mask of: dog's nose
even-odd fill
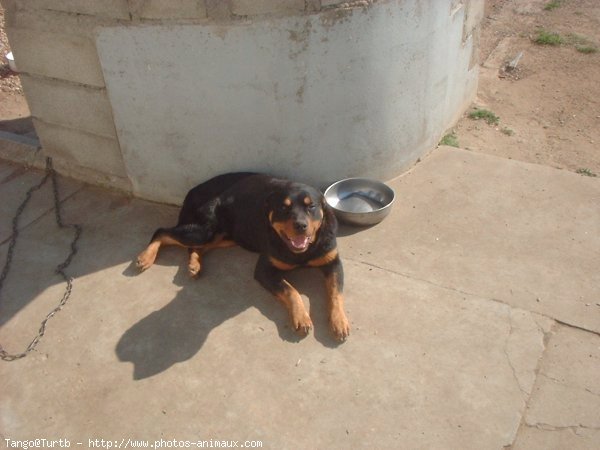
[[[308,225],[306,222],[302,221],[295,221],[294,223],[294,227],[296,231],[301,232],[305,232],[308,226]]]

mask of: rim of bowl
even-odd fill
[[[339,180],[327,187],[323,194],[329,206],[335,210],[338,211],[349,214],[370,214],[381,211],[387,209],[391,207],[395,200],[396,195],[394,190],[385,183],[376,179],[371,178],[359,177],[352,177]],[[380,208],[367,212],[362,212],[358,213],[338,208],[335,206],[330,204],[327,197],[327,193],[333,188],[337,185],[344,182],[350,181],[351,180],[363,180],[371,182],[375,182],[382,185],[390,191],[392,196],[390,202]]]

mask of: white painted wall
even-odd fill
[[[346,176],[366,176],[389,180],[430,149],[471,100],[476,91],[477,69],[468,70],[473,48],[470,34],[463,43],[465,8],[462,4],[432,0],[379,1],[368,8],[329,11],[294,17],[265,17],[219,24],[115,26],[98,29],[96,43],[126,170],[136,196],[179,204],[190,187],[217,174],[236,170],[254,170],[303,180],[320,187]]]

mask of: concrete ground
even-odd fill
[[[339,242],[346,273],[346,305],[353,329],[349,341],[337,346],[327,330],[321,274],[312,270],[293,272],[289,278],[304,295],[316,328],[307,338],[298,340],[287,325],[286,312],[252,278],[255,255],[240,249],[216,250],[206,258],[205,271],[197,281],[186,277],[185,251],[167,248],[150,270],[139,275],[131,262],[157,226],[175,223],[177,208],[133,199],[61,178],[64,220],[84,225],[79,251],[68,270],[75,280],[72,295],[66,306],[52,319],[36,351],[16,362],[0,362],[0,437],[5,448],[11,440],[68,438],[73,448],[127,444],[127,439],[170,442],[224,440],[250,446],[260,440],[264,448],[587,449],[600,448],[600,180],[564,171],[441,146],[406,175],[391,182],[398,199],[390,216],[379,225],[363,230],[342,227]],[[49,186],[45,186],[34,198],[21,223],[14,264],[0,297],[0,344],[10,351],[21,351],[36,333],[40,320],[61,298],[65,286],[52,270],[67,254],[72,231],[55,228]],[[6,255],[11,219],[26,190],[43,174],[4,162],[0,166],[0,261]]]

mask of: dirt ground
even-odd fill
[[[478,96],[473,106],[452,130],[458,146],[470,150],[584,173],[589,175],[600,174],[600,160],[596,148],[600,138],[600,4],[597,0],[487,0],[480,39],[480,76]],[[31,127],[28,108],[23,96],[18,76],[10,71],[3,58],[0,67],[0,130],[26,133]],[[474,107],[486,109],[499,117],[498,123],[492,126],[481,120],[473,120],[467,116]],[[534,42],[540,30],[559,34],[564,42],[558,45],[539,45]],[[10,50],[3,28],[5,14],[0,6],[0,51],[2,58]],[[521,51],[522,56],[514,70],[505,70],[505,64],[515,58]]]
[[[0,131],[6,131],[21,134],[25,134],[33,130],[33,125],[30,116],[29,108],[23,94],[20,80],[17,74],[11,71],[4,56],[11,50],[8,41],[4,28],[4,10],[0,5]]]
[[[467,112],[454,129],[459,146],[466,149],[568,170],[600,175],[600,160],[597,147],[600,142],[600,5],[597,0],[487,0],[480,44],[480,78],[477,98],[473,106],[489,110],[499,117],[498,125],[489,125],[482,120],[469,119]],[[539,45],[534,42],[540,31],[558,33],[565,42],[559,45]],[[505,70],[505,64],[518,56],[523,51],[515,70]]]

